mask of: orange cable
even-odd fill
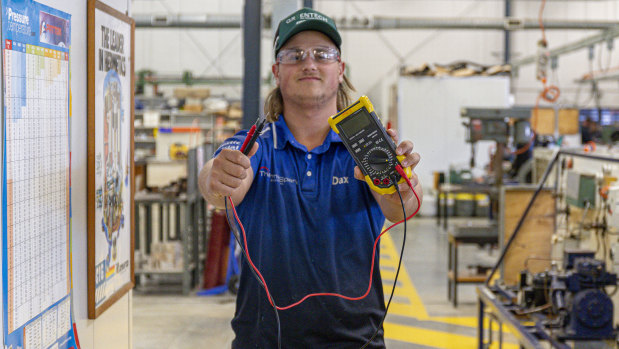
[[[543,23],[543,13],[546,1],[547,0],[542,0],[542,1],[539,13],[539,23],[541,31],[542,36],[542,40],[545,44],[546,42],[545,31]]]

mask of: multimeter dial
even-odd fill
[[[373,177],[378,177],[391,170],[393,158],[392,153],[386,149],[382,147],[377,147],[368,151],[363,158],[362,161],[366,166],[364,167],[369,170],[370,173],[367,174]]]

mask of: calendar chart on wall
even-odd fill
[[[3,127],[4,135],[2,185],[3,214],[2,269],[3,280],[2,319],[5,348],[77,348],[73,326],[71,296],[70,155],[70,15],[59,10],[28,0],[2,0]]]

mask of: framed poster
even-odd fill
[[[95,0],[88,0],[88,183],[88,314],[91,319],[96,318],[134,286],[134,202],[133,122],[134,118],[134,20],[107,5]]]

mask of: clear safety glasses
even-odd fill
[[[277,62],[281,64],[297,64],[303,61],[308,55],[318,63],[332,63],[340,60],[340,55],[337,49],[325,47],[314,47],[316,48],[302,49],[295,48],[289,49],[282,49],[277,55]]]

